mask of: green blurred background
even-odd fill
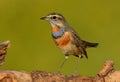
[[[64,59],[64,55],[63,54],[56,46],[53,41],[51,37],[51,27],[49,23],[45,21],[40,20],[39,18],[45,16],[50,13],[53,12],[57,12],[63,14],[71,26],[78,32],[82,39],[93,42],[99,42],[99,46],[96,48],[91,48],[87,49],[89,58],[88,60],[84,58],[80,61],[78,73],[81,75],[93,75],[93,76],[97,74],[105,60],[113,60],[115,63],[115,67],[116,69],[120,69],[120,0],[0,0],[0,42],[2,42],[6,40],[10,40],[11,42],[11,46],[8,50],[8,55],[7,53],[6,61],[4,65],[0,67],[0,69],[22,70],[29,71],[36,70],[40,70],[52,72],[56,72],[58,68]],[[71,56],[67,62],[65,64],[62,71],[63,74],[72,74],[75,67],[75,66],[77,59],[76,57]]]

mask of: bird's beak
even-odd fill
[[[47,17],[42,17],[39,19],[46,20],[49,18]]]

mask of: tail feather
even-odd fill
[[[83,41],[85,48],[88,47],[97,47],[99,43],[92,43],[84,41]]]
[[[98,45],[98,43],[87,43],[87,47],[97,47]]]

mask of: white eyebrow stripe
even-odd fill
[[[57,17],[62,18],[62,16],[58,15],[48,15],[48,17],[56,16]]]

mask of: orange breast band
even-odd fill
[[[56,44],[60,47],[66,46],[70,41],[71,39],[70,40],[71,34],[68,32],[66,32],[61,38],[55,39],[54,39]]]

